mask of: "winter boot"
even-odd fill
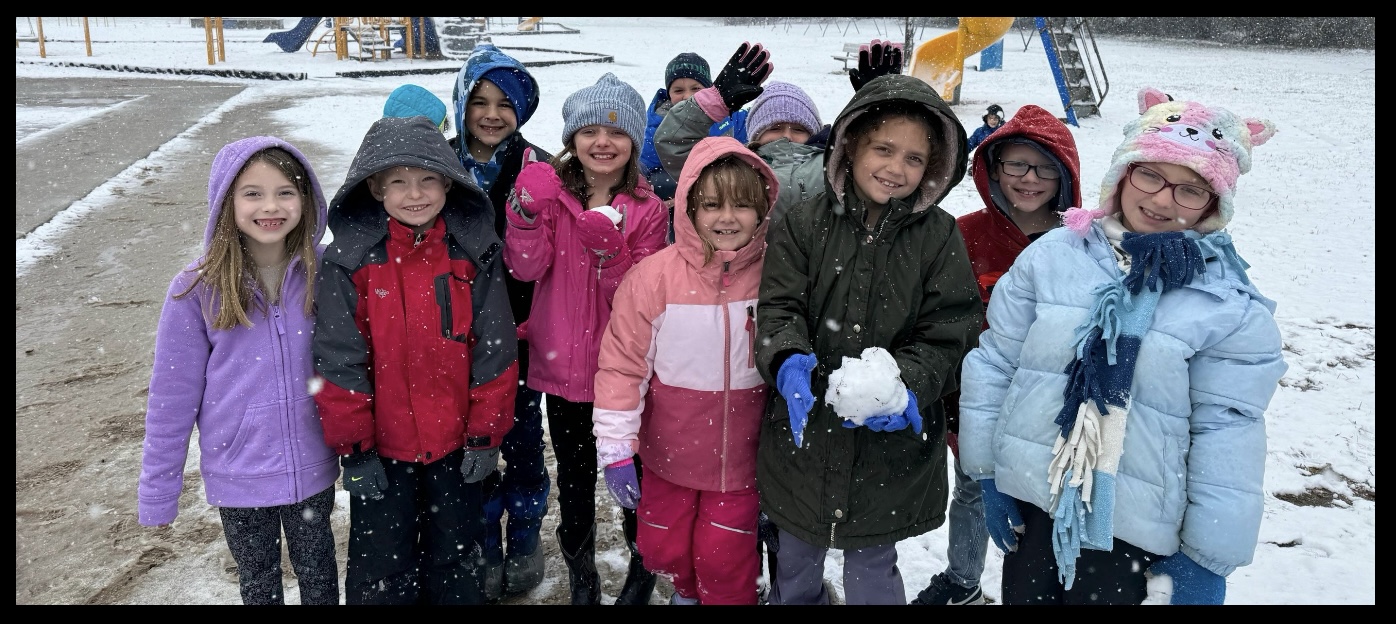
[[[558,532],[559,549],[568,568],[571,597],[571,605],[600,605],[600,586],[599,575],[595,565],[595,527],[593,526],[580,546],[573,552],[569,553],[561,538],[561,531]]]
[[[545,575],[545,561],[540,536],[543,520],[547,510],[547,499],[551,483],[545,477],[541,491],[526,493],[511,491],[505,494],[504,501],[509,510],[505,536],[507,551],[504,562],[503,593],[509,596],[529,591],[541,584]]]
[[[627,576],[621,591],[614,604],[621,605],[649,605],[657,580],[656,575],[644,568],[642,558],[635,543],[630,541],[629,548],[631,554]]]
[[[493,603],[499,600],[503,593],[503,585],[505,573],[504,548],[501,531],[501,523],[504,503],[497,487],[497,472],[487,477],[484,489],[485,495],[484,513],[485,517],[482,545],[484,565],[484,597],[487,603]]]

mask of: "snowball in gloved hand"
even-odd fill
[[[829,375],[825,401],[840,416],[861,426],[866,419],[872,416],[898,414],[905,410],[908,402],[906,387],[900,377],[900,369],[893,356],[885,349],[875,347],[864,350],[859,359],[844,357],[840,368]]]
[[[608,217],[614,225],[618,227],[623,217],[623,215],[613,207],[608,205],[604,205],[591,209],[593,211],[598,212]]]

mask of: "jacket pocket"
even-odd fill
[[[284,469],[287,461],[285,438],[287,434],[282,417],[284,406],[280,403],[268,403],[246,407],[237,433],[225,449],[200,449],[205,461],[213,460],[209,467],[220,475],[247,477],[269,474]]]
[[[434,280],[435,294],[440,316],[440,335],[445,339],[469,345],[472,343],[470,330],[473,322],[472,293],[473,279],[463,278],[452,273],[438,275]]]

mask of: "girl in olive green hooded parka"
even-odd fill
[[[896,561],[895,542],[935,529],[944,522],[948,488],[944,417],[939,398],[956,388],[954,372],[964,353],[975,344],[982,321],[982,305],[962,237],[952,216],[936,205],[963,178],[966,162],[964,129],[949,106],[924,81],[901,74],[877,78],[858,91],[834,124],[825,158],[825,191],[795,206],[772,231],[758,305],[758,369],[778,391],[771,394],[759,442],[757,481],[764,511],[780,529],[779,569],[771,603],[802,604],[828,601],[821,580],[826,548],[844,549],[846,604],[907,603]],[[830,373],[874,346],[892,354],[911,400],[905,412],[889,416],[898,426],[854,426],[823,402]],[[781,374],[786,360],[808,361],[813,354],[812,373]],[[808,414],[791,413],[790,401],[807,406],[811,395],[815,402]],[[791,423],[803,431],[803,446],[797,447]]]

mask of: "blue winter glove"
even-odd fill
[[[808,415],[814,404],[815,400],[811,387],[811,373],[818,362],[814,354],[796,354],[787,358],[778,370],[776,382],[777,389],[787,403],[791,430],[797,448],[802,446],[804,428],[808,421]]]
[[[901,413],[895,414],[874,416],[866,418],[862,425],[874,431],[883,432],[889,432],[898,431],[910,425],[917,434],[922,433],[922,419],[914,392],[907,389],[908,405]],[[854,428],[858,426],[852,420],[845,420],[843,424],[844,428]]]
[[[636,509],[640,498],[640,489],[633,459],[628,458],[605,466],[604,474],[607,487],[613,497],[621,506],[627,509]]]
[[[1148,570],[1152,575],[1167,574],[1173,579],[1173,588],[1170,604],[1177,605],[1223,605],[1226,591],[1225,578],[1201,566],[1181,551],[1152,564]]]
[[[381,500],[389,486],[388,478],[376,450],[371,450],[340,457],[343,468],[343,487],[351,496],[368,498],[374,500]]]
[[[982,498],[984,506],[986,527],[996,545],[1005,553],[1016,552],[1018,545],[1018,535],[1025,531],[1025,525],[1018,510],[1016,500],[996,490],[994,479],[984,479],[979,481],[982,491]]]

